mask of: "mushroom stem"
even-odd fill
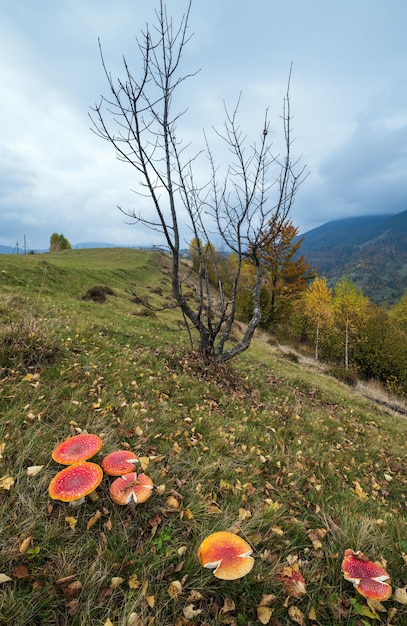
[[[73,507],[77,507],[84,503],[85,501],[85,496],[82,497],[75,500],[73,500],[69,502],[69,506]]]

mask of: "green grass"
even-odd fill
[[[406,420],[386,413],[338,381],[287,359],[270,343],[255,341],[249,351],[225,366],[205,370],[189,350],[187,333],[178,329],[179,315],[174,309],[152,313],[131,302],[130,291],[148,297],[157,308],[169,302],[169,259],[159,253],[111,249],[69,251],[38,256],[0,256],[0,451],[0,479],[10,476],[15,482],[0,491],[0,572],[12,579],[0,584],[0,625],[150,625],[259,624],[256,610],[264,594],[274,594],[270,624],[292,624],[288,611],[293,605],[303,612],[307,625],[386,623],[388,613],[376,620],[359,614],[366,603],[342,577],[340,564],[345,548],[364,551],[372,560],[385,560],[394,588],[406,585],[407,503]],[[63,439],[84,429],[100,435],[105,443],[94,461],[125,444],[149,464],[145,471],[159,487],[148,502],[132,509],[115,505],[108,496],[109,477],[104,478],[94,499],[75,509],[48,498],[48,483],[60,467],[51,458],[52,449]],[[206,534],[227,528],[241,533],[253,547],[255,568],[241,581],[223,582],[201,567],[195,553]],[[307,595],[288,600],[276,573],[296,557],[307,584]],[[102,304],[82,299],[89,287],[105,284],[115,292]],[[384,604],[387,610],[397,609],[390,623],[401,626],[407,623],[407,608],[392,598]],[[36,476],[27,476],[27,467],[44,466]],[[178,508],[170,506],[169,496],[175,497]],[[196,612],[193,618],[186,608],[192,604]],[[76,518],[73,530],[65,518]],[[313,609],[317,620],[307,619]]]

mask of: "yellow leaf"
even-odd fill
[[[271,529],[273,533],[279,536],[283,536],[284,535],[284,531],[278,526],[275,526]]]
[[[387,610],[381,602],[377,600],[370,598],[369,597],[366,601],[371,610],[375,613],[380,612],[387,612]]]
[[[182,586],[180,581],[176,580],[172,582],[171,582],[167,590],[168,593],[173,600],[177,600],[178,599],[182,592]]]
[[[14,580],[7,575],[2,573],[0,573],[0,574],[0,583],[8,582]]]
[[[182,519],[190,520],[194,518],[192,511],[188,508],[187,508],[182,511]]]
[[[146,601],[148,605],[150,608],[154,608],[155,604],[155,596],[153,595],[148,595],[150,596],[146,596]]]
[[[150,461],[149,457],[143,456],[144,457],[139,457],[139,462],[143,472],[147,470],[149,466],[150,462]]]
[[[111,582],[111,586],[113,589],[117,589],[124,581],[125,580],[121,577],[112,577]]]
[[[145,626],[145,623],[141,617],[137,613],[133,612],[128,616],[126,626]]]
[[[11,487],[14,483],[14,479],[13,477],[9,475],[6,475],[0,478],[0,489],[10,490]]]
[[[366,493],[361,486],[359,482],[360,481],[354,480],[356,481],[353,481],[354,486],[356,495],[362,500],[365,501],[369,498],[368,497]]]
[[[5,450],[6,444],[5,442],[0,442],[0,455],[2,455]]]
[[[112,621],[108,618],[104,624],[103,626],[113,626],[113,625]]]
[[[252,515],[250,510],[242,508],[239,508],[239,520],[243,521],[250,518]]]
[[[40,374],[36,373],[37,374],[32,374],[28,373],[21,379],[24,381],[30,382],[34,380],[36,381],[37,380],[40,378]]]
[[[65,520],[68,524],[71,530],[74,530],[77,523],[77,519],[73,517],[65,517]]]
[[[27,476],[32,477],[38,475],[42,469],[43,469],[44,465],[40,465],[38,466],[31,466],[27,468]]]
[[[298,607],[294,606],[290,606],[288,610],[288,613],[291,620],[301,626],[305,626],[305,617],[301,610]]]
[[[31,534],[25,539],[24,539],[19,548],[19,552],[21,553],[25,553],[29,547],[31,543],[33,535]]]
[[[401,587],[403,588],[399,588],[395,589],[394,596],[394,600],[402,604],[407,604],[407,587]]]
[[[171,495],[169,496],[168,496],[165,502],[166,506],[170,508],[171,509],[179,509],[180,507],[180,503],[176,497],[172,495]]]
[[[128,581],[128,585],[130,589],[136,589],[140,587],[141,583],[138,579],[138,578],[137,574],[133,574],[129,579]]]
[[[95,514],[90,518],[87,524],[87,528],[88,530],[100,519],[102,515],[100,511],[98,509]]]
[[[165,492],[166,488],[164,484],[160,485],[159,484],[156,488],[156,491],[157,495],[163,495]]]
[[[261,606],[257,607],[257,617],[261,624],[267,625],[270,621],[274,610],[274,608],[272,608],[264,606]]]
[[[308,614],[308,619],[312,621],[316,621],[317,619],[317,615],[314,607],[312,605],[311,607]]]

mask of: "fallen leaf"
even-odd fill
[[[181,510],[181,519],[191,520],[194,517],[192,512],[189,508],[185,508],[182,512]]]
[[[149,457],[139,457],[139,462],[143,472],[147,470],[149,466],[150,462],[150,461]]]
[[[192,621],[198,615],[202,613],[202,609],[196,609],[192,603],[184,607],[183,612],[185,619]]]
[[[125,580],[121,577],[112,577],[111,582],[111,587],[114,589],[118,588],[124,581]]]
[[[19,579],[23,579],[30,578],[30,573],[28,569],[25,565],[21,565],[14,568],[13,573],[14,576]]]
[[[137,574],[133,574],[129,579],[128,581],[128,585],[130,589],[136,589],[140,587],[141,585],[141,583],[138,578]]]
[[[394,596],[394,600],[402,604],[407,604],[407,587],[401,587],[403,588],[399,588],[395,589]]]
[[[312,606],[311,605],[308,615],[308,619],[312,621],[316,621],[317,620],[317,616],[315,608]]]
[[[27,476],[32,477],[33,477],[39,474],[42,469],[43,469],[44,465],[41,465],[37,466],[31,466],[27,468]]]
[[[192,590],[187,599],[187,602],[194,603],[192,602],[197,602],[203,599],[204,597],[201,592],[200,592],[196,590]]]
[[[66,609],[69,615],[73,615],[77,612],[79,601],[77,598],[72,598],[66,605]]]
[[[111,620],[110,619],[109,617],[104,624],[103,626],[113,626],[113,624]]]
[[[145,626],[145,623],[142,618],[138,614],[133,612],[134,613],[129,614],[128,619],[127,617],[127,622],[126,626]]]
[[[371,610],[376,613],[379,612],[387,612],[387,610],[381,602],[377,600],[371,598],[367,598],[367,603]]]
[[[249,519],[252,515],[251,511],[247,509],[241,507],[240,509],[239,507],[239,520],[243,521]]]
[[[288,610],[288,613],[291,620],[301,626],[305,626],[305,617],[301,610],[298,607],[294,606],[290,606]]]
[[[65,585],[76,577],[76,575],[74,574],[68,576],[60,578],[61,579],[56,580],[54,584],[57,586],[63,586]]]
[[[263,607],[267,607],[271,605],[277,598],[277,596],[273,594],[263,594],[263,595],[259,604],[259,606]]]
[[[176,580],[172,582],[171,582],[167,590],[168,593],[173,600],[177,600],[178,599],[182,592],[182,586],[180,581]]]
[[[90,518],[87,524],[87,528],[88,530],[101,518],[102,514],[99,510],[97,510],[94,515]]]
[[[13,477],[9,475],[6,475],[0,478],[0,489],[9,490],[14,483],[15,482]]]
[[[77,519],[73,517],[65,517],[65,520],[68,524],[71,530],[74,530],[77,523]]]
[[[0,573],[0,583],[3,583],[12,581],[13,579],[7,575],[3,573]]]
[[[299,598],[306,594],[306,584],[304,579],[297,567],[289,567],[285,566],[278,573],[278,578],[282,581],[284,588],[286,592],[290,597]]]
[[[64,588],[63,594],[65,598],[76,598],[79,594],[82,589],[82,583],[78,580],[71,582],[65,589]]]
[[[165,502],[166,506],[170,509],[176,510],[180,508],[180,503],[176,497],[172,495],[168,496]]]
[[[271,619],[274,609],[266,606],[258,606],[257,609],[257,617],[260,622],[260,623],[265,625],[269,623]]]
[[[219,612],[220,616],[234,611],[236,607],[234,602],[231,598],[227,597],[226,599],[225,597],[224,603],[222,607]]]
[[[353,482],[356,495],[362,500],[364,501],[368,500],[368,497],[366,493],[361,486],[358,480],[353,481]]]
[[[32,534],[27,537],[27,538],[23,540],[19,548],[19,552],[21,553],[25,553],[28,549],[31,543],[33,535]]]
[[[153,595],[149,595],[147,596],[146,597],[146,601],[147,603],[150,608],[154,608],[155,604],[155,596]]]

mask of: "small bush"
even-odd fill
[[[290,351],[284,355],[286,359],[294,363],[299,363],[299,356],[294,352]]]
[[[352,387],[356,386],[357,382],[357,377],[355,373],[351,370],[347,370],[341,367],[337,367],[329,369],[329,374],[334,377],[346,384]]]
[[[110,287],[106,286],[93,286],[87,290],[86,294],[81,298],[84,300],[90,300],[94,302],[101,303],[105,303],[107,299],[107,295],[115,295],[115,293]]]
[[[34,316],[26,313],[26,315],[16,320],[9,321],[2,326],[0,332],[0,367],[7,369],[14,369],[26,371],[45,366],[55,362],[60,352],[60,348],[57,344],[50,327],[50,323],[45,320],[39,319]]]

